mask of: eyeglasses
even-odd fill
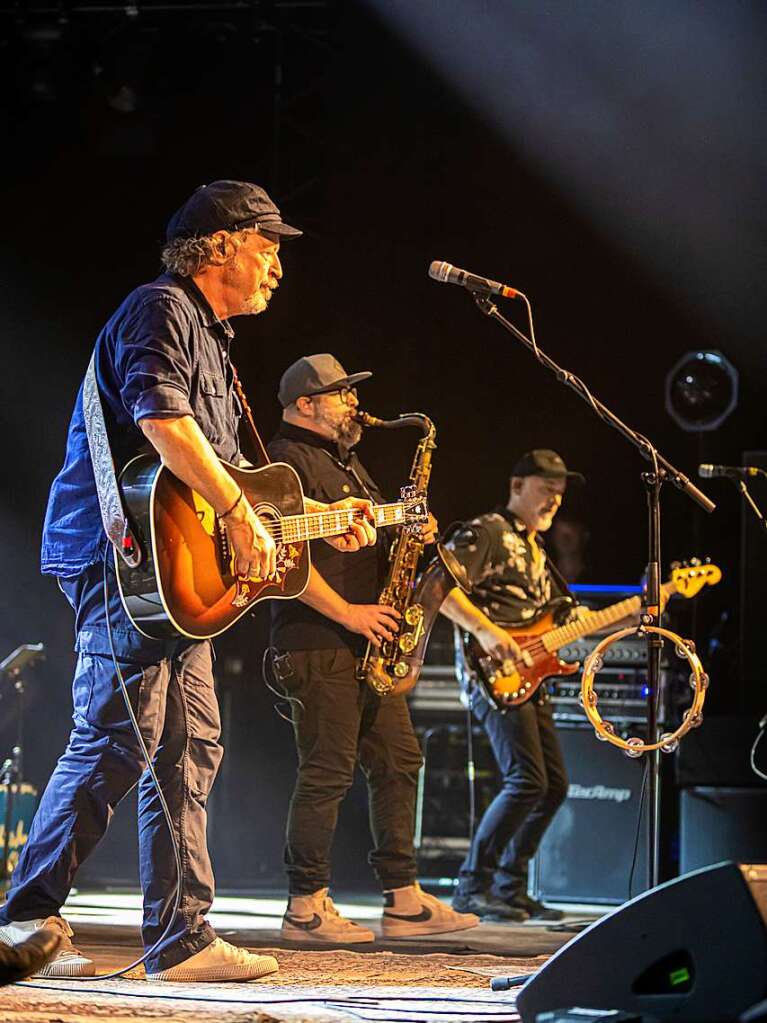
[[[352,399],[355,401],[357,400],[357,389],[354,387],[349,387],[345,386],[338,389],[318,392],[313,397],[324,395],[338,394],[341,401],[345,404],[350,404]]]

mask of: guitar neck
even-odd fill
[[[347,531],[354,520],[361,518],[362,514],[358,508],[338,509],[293,516],[286,516],[273,523],[264,523],[270,533],[281,542],[300,542],[343,534]],[[398,502],[372,507],[376,527],[381,527],[402,524],[406,521],[406,512],[405,505]]]
[[[568,643],[602,629],[623,619],[637,614],[642,606],[642,598],[636,596],[599,610],[587,612],[573,621],[547,633],[542,638],[542,643],[549,652],[554,652]],[[675,587],[673,583],[665,583],[662,588],[666,596],[674,591]]]

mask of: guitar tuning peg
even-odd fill
[[[703,563],[706,565],[710,565],[711,563],[711,558],[707,556],[704,560]]]
[[[693,566],[698,566],[701,564],[701,560],[699,558],[695,557],[690,559],[690,565]]]
[[[684,568],[688,568],[689,566],[689,561],[686,559],[681,562],[681,567]]]
[[[671,562],[671,569],[675,571],[679,569],[681,565],[679,561],[676,560]]]

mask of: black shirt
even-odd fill
[[[337,444],[311,431],[283,422],[277,434],[266,447],[270,458],[274,462],[287,462],[298,472],[306,496],[324,502],[331,502],[352,496],[368,498],[379,504],[384,501],[380,491],[353,451],[342,456]],[[379,530],[377,545],[352,553],[339,552],[323,540],[311,541],[312,561],[327,583],[349,603],[377,603],[385,577],[387,556],[384,532]],[[271,645],[281,650],[297,650],[349,648],[358,656],[364,653],[367,642],[363,636],[353,633],[298,600],[271,602]]]
[[[546,602],[564,592],[552,575],[540,536],[531,541],[525,524],[506,508],[502,507],[469,521],[453,538],[448,545],[466,570],[473,585],[471,599],[492,621],[501,624],[520,624],[533,617]]]

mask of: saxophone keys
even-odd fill
[[[423,620],[423,609],[421,605],[415,604],[407,608],[404,615],[406,623],[412,626],[418,625]]]
[[[416,645],[416,637],[411,633],[406,633],[399,638],[399,642],[398,644],[400,649],[403,653],[408,654],[412,652]]]
[[[395,676],[400,679],[404,678],[408,675],[410,668],[407,662],[401,660],[395,663],[393,671]]]

